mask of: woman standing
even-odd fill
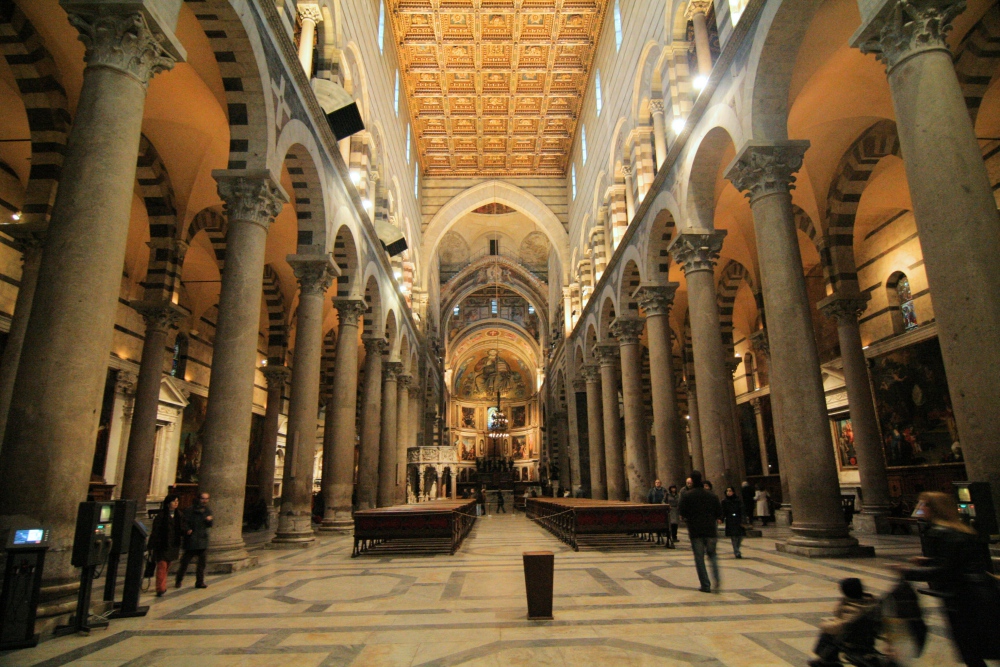
[[[754,499],[756,507],[756,516],[760,518],[762,522],[762,526],[766,525],[771,517],[771,512],[769,500],[770,498],[769,494],[758,484],[756,488]]]
[[[167,576],[170,563],[178,557],[182,537],[184,533],[182,516],[178,510],[179,498],[174,494],[168,494],[163,500],[160,511],[154,519],[150,535],[148,548],[152,552],[153,558],[156,563],[155,575],[156,583],[156,593],[159,598],[167,591]]]
[[[678,535],[679,521],[680,523],[679,510],[680,498],[676,485],[670,485],[665,502],[669,505],[669,516],[671,536],[672,542],[676,543]]]
[[[930,523],[930,527],[922,536],[925,557],[921,566],[898,568],[906,580],[929,582],[932,594],[943,599],[953,638],[965,663],[971,667],[986,667],[985,659],[1000,659],[1000,636],[997,632],[997,619],[1000,614],[1000,583],[990,574],[991,566],[989,552],[974,530],[960,520],[954,498],[941,492],[925,492],[920,495],[914,515]]]
[[[735,558],[742,559],[741,548],[741,544],[745,534],[745,530],[742,523],[743,517],[743,507],[740,498],[736,493],[734,487],[730,486],[726,488],[725,497],[722,502],[722,506],[725,524],[725,535],[731,539]]]

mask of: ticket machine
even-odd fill
[[[988,541],[999,534],[996,512],[993,501],[990,484],[986,482],[954,482],[958,504],[958,511],[962,519],[977,531],[982,538]]]
[[[39,598],[45,555],[48,548],[49,530],[38,526],[13,528],[8,535],[5,547],[6,557],[2,591],[0,595],[0,650],[11,650],[37,646],[38,636],[34,632],[34,628]]]
[[[93,582],[97,568],[107,561],[113,547],[114,516],[115,502],[80,502],[71,561],[72,565],[81,568],[81,575],[76,614],[69,625],[57,627],[54,632],[57,636],[78,633],[88,633],[95,627],[104,627],[109,624],[103,619],[90,624],[90,607]]]

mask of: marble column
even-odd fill
[[[3,231],[16,237],[22,252],[22,268],[18,291],[7,339],[0,361],[0,451],[2,451],[2,443],[17,370],[36,287],[44,242],[44,233],[42,225],[26,224],[23,226],[41,230],[35,233],[24,231],[16,234],[13,229]]]
[[[562,291],[564,315],[564,338],[568,336],[572,331],[574,323],[572,317],[572,290],[568,287],[564,287]]]
[[[299,283],[299,298],[296,310],[296,334],[293,361],[281,503],[277,531],[272,543],[276,546],[295,547],[307,546],[315,540],[312,524],[312,501],[313,475],[317,436],[323,336],[323,312],[325,295],[335,277],[339,272],[330,255],[289,255],[287,259]]]
[[[672,483],[681,486],[685,477],[686,448],[681,436],[683,432],[677,410],[677,400],[673,370],[673,355],[670,337],[669,315],[679,283],[669,283],[665,285],[646,284],[639,287],[634,295],[645,314],[650,360],[652,408],[657,467],[656,474],[666,488]]]
[[[633,188],[632,172],[632,168],[631,164],[623,164],[621,167],[624,181],[627,217],[630,224],[635,215],[635,200]],[[610,261],[610,254],[607,259]]]
[[[133,302],[132,307],[143,316],[146,326],[141,361],[136,385],[132,424],[128,441],[120,498],[135,500],[139,509],[144,508],[149,491],[156,446],[157,418],[166,344],[169,330],[186,315],[178,306],[169,302]]]
[[[734,451],[735,443],[729,385],[733,380],[725,362],[726,353],[722,339],[714,276],[714,269],[726,232],[722,230],[692,230],[680,233],[675,237],[669,248],[675,262],[683,268],[687,283],[699,420],[704,465],[703,474],[721,494],[726,485],[738,482],[732,460],[727,458],[726,453]]]
[[[611,334],[617,339],[620,348],[621,378],[624,409],[626,462],[625,469],[628,485],[628,498],[633,502],[645,502],[648,491],[651,486],[648,444],[647,440],[648,430],[643,399],[640,337],[644,327],[644,319],[631,316],[620,316],[612,322],[610,328]]]
[[[324,501],[324,516],[320,527],[320,531],[353,531],[352,510],[352,499],[354,488],[358,363],[358,334],[359,320],[368,308],[365,301],[359,298],[334,298],[333,303],[338,312],[338,335],[332,389],[335,398],[328,403],[327,412],[329,438],[324,436],[324,464],[322,486]]]
[[[377,503],[380,508],[395,505],[398,456],[397,438],[398,432],[398,376],[402,371],[403,363],[396,361],[383,363],[382,372],[383,378],[380,435]]]
[[[397,449],[396,458],[394,504],[403,504],[407,503],[406,484],[407,451],[410,446],[410,438],[413,433],[410,411],[409,397],[410,393],[409,386],[412,379],[410,375],[400,374],[397,378],[397,428],[396,443]]]
[[[261,369],[267,383],[267,400],[262,431],[262,439],[261,462],[257,483],[262,497],[267,505],[269,513],[274,509],[274,486],[276,462],[277,439],[285,385],[290,375],[290,371],[285,365],[269,365]]]
[[[601,377],[600,368],[595,364],[586,364],[579,370],[586,383],[588,428],[588,443],[590,459],[591,498],[603,500],[607,499],[603,412],[600,381]]]
[[[730,479],[730,483],[737,487],[746,479],[745,461],[742,438],[742,434],[739,421],[734,382],[736,372],[741,362],[739,358],[729,357],[727,350],[726,365],[729,372],[729,380],[726,385],[731,418],[733,423],[734,438],[730,447],[726,452],[727,467],[733,471],[733,475]]]
[[[550,421],[550,425],[553,430],[554,437],[559,447],[559,477],[560,495],[563,490],[568,490],[572,491],[571,484],[571,462],[569,456],[568,438],[566,436],[565,430],[566,420],[564,411],[557,411],[552,413],[552,418]]]
[[[380,448],[382,397],[382,356],[388,351],[388,344],[384,337],[367,335],[363,337],[366,354],[364,368],[362,422],[360,451],[358,469],[357,499],[358,509],[372,509],[377,507]]]
[[[849,535],[841,504],[839,483],[823,386],[791,199],[795,172],[800,168],[808,141],[786,141],[772,143],[752,142],[744,146],[727,170],[726,176],[741,191],[748,191],[754,222],[771,353],[770,364],[771,395],[777,398],[782,432],[790,450],[781,467],[788,467],[789,487],[794,514],[791,538],[778,545],[781,550],[812,556],[852,555],[858,541]]]
[[[573,497],[582,496],[582,477],[576,397],[576,382],[567,382],[566,392],[567,408],[567,431],[568,453],[571,473],[570,480]]]
[[[686,384],[688,418],[688,435],[690,442],[691,468],[701,471],[705,471],[704,452],[701,439],[700,416],[697,399],[697,385],[695,381],[689,379]],[[685,464],[685,470],[689,471]]]
[[[605,343],[595,346],[594,353],[600,367],[602,396],[606,475],[607,500],[625,500],[625,482],[624,459],[618,397],[618,369],[616,364],[619,354],[619,346],[615,343]]]
[[[171,68],[185,54],[173,33],[177,9],[166,13],[161,24],[132,8],[98,2],[72,4],[68,16],[85,48],[85,68],[50,221],[10,403],[0,462],[0,529],[27,522],[48,526],[52,532],[45,570],[46,582],[78,580],[78,571],[69,564],[79,502],[86,497],[95,447],[95,436],[106,379],[127,240],[147,83],[157,73]]]
[[[692,0],[687,4],[686,17],[693,23],[696,56],[699,75],[707,77],[711,74],[713,64],[709,41],[709,32],[707,20],[707,14],[712,5],[712,0]]]
[[[959,437],[969,480],[991,482],[995,508],[1000,512],[1000,447],[997,443],[1000,419],[996,396],[1000,373],[997,355],[1000,345],[1000,274],[1000,240],[997,207],[981,151],[956,74],[946,36],[953,20],[967,5],[960,0],[929,0],[919,3],[864,3],[861,27],[850,41],[864,52],[874,53],[886,66],[904,164],[934,308],[940,343]]]
[[[779,477],[782,499],[780,507],[775,513],[775,523],[780,526],[791,526],[791,493],[789,487],[787,467],[783,463],[788,456],[784,451],[784,437],[781,430],[783,421],[780,417],[780,408],[776,395],[769,394],[770,403]],[[762,329],[750,335],[752,346],[759,359],[764,358],[768,360],[768,368],[770,368],[770,347],[766,329]],[[768,376],[768,386],[770,381]]]
[[[665,108],[663,99],[650,99],[649,106],[653,124],[655,159],[655,163],[658,170],[662,164],[667,154],[667,146],[664,114]]]
[[[817,306],[824,314],[836,320],[855,447],[863,497],[863,511],[854,517],[853,528],[856,533],[872,534],[888,532],[887,517],[892,507],[884,455],[867,365],[860,333],[858,318],[866,310],[869,294],[856,293],[836,293],[821,301]]]
[[[322,15],[318,5],[307,5],[299,4],[297,8],[301,24],[300,39],[298,47],[298,57],[308,80],[312,77],[313,57],[317,24],[322,21]]]
[[[762,475],[770,475],[770,469],[768,457],[766,436],[763,418],[761,400],[760,398],[753,398],[749,401],[754,413],[757,432],[757,436],[759,449],[759,453],[762,469]]]

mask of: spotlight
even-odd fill
[[[268,363],[268,361],[267,359],[263,359],[261,363],[262,368],[263,367],[266,367]]]
[[[21,219],[21,213],[22,212],[18,211],[14,213],[11,216],[14,221],[20,221]]]
[[[699,91],[703,90],[706,86],[708,82],[708,77],[704,75],[700,75],[695,77],[693,81],[693,86],[695,90]]]
[[[673,120],[671,125],[672,129],[675,134],[680,134],[686,126],[686,119],[678,117]]]
[[[353,184],[356,185],[360,184],[361,176],[359,170],[350,170],[350,178]]]
[[[371,200],[369,199],[364,199],[362,203],[364,208],[369,211],[371,210],[373,205]]]

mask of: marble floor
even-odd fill
[[[810,656],[820,619],[830,614],[836,598],[838,579],[859,575],[872,591],[887,591],[895,580],[884,564],[917,553],[915,537],[874,537],[879,558],[854,560],[813,560],[776,553],[773,545],[779,529],[768,528],[764,537],[745,541],[742,560],[734,560],[728,540],[719,540],[723,587],[719,594],[700,593],[686,538],[673,551],[621,539],[577,554],[522,515],[481,517],[456,555],[351,557],[350,537],[323,537],[315,548],[299,551],[259,550],[260,566],[233,575],[210,577],[206,589],[172,589],[163,598],[146,597],[151,610],[146,618],[119,620],[90,636],[51,639],[30,650],[0,654],[0,666],[42,665],[203,667],[300,665],[485,666],[516,665],[638,665],[767,666],[804,665]],[[520,553],[529,550],[555,551],[555,617],[553,621],[528,622]],[[957,666],[940,611],[922,595],[932,635],[923,656],[909,665]]]

